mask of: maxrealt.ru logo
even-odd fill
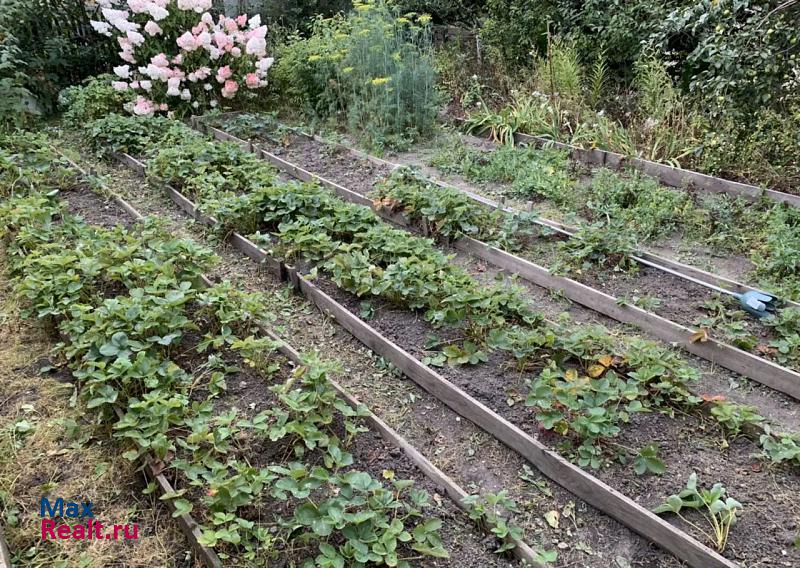
[[[61,498],[57,498],[52,504],[47,497],[42,497],[40,502],[41,532],[43,540],[52,539],[66,540],[70,539],[81,540],[104,539],[124,539],[129,540],[138,538],[138,524],[112,525],[104,533],[104,524],[94,521],[93,502],[66,502]],[[68,524],[69,520],[84,522],[86,524]],[[61,524],[56,523],[56,517],[68,521]]]

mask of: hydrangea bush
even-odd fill
[[[249,18],[244,14],[234,18],[220,15],[216,18],[210,14],[212,0],[105,0],[100,2],[103,21],[92,21],[93,28],[100,33],[115,38],[121,50],[119,54],[124,63],[114,68],[117,79],[112,85],[119,91],[133,90],[137,95],[131,109],[134,114],[148,116],[161,112],[188,114],[194,109],[218,106],[223,100],[234,99],[241,90],[256,90],[266,85],[267,72],[274,60],[266,54],[267,27],[261,24],[260,15]]]

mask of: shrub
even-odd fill
[[[119,91],[131,90],[139,95],[132,111],[138,115],[151,115],[156,112],[173,111],[183,114],[204,106],[216,107],[220,101],[234,99],[240,89],[254,90],[265,86],[267,72],[273,60],[266,56],[266,28],[257,16],[249,19],[245,14],[232,19],[221,14],[216,20],[207,10],[212,7],[212,0],[185,0],[152,2],[145,0],[131,0],[125,4],[131,11],[103,8],[103,21],[92,21],[92,26],[100,33],[116,39],[122,50],[119,55],[125,64],[113,68],[119,79],[112,84]]]
[[[777,0],[723,0],[718,2],[698,2],[674,8],[666,17],[649,43],[670,56],[678,63],[680,75],[690,90],[719,105],[720,110],[734,106],[743,109],[779,103],[790,91],[783,85],[797,64],[796,50],[799,8],[796,3]]]
[[[18,101],[32,94],[44,112],[55,110],[57,97],[61,90],[86,78],[106,70],[113,52],[111,43],[108,39],[93,33],[89,24],[89,18],[95,11],[95,3],[89,3],[82,0],[0,0],[0,81],[4,81],[1,98],[8,96]],[[19,90],[11,94],[5,87],[11,85],[18,89],[26,89],[28,94]]]
[[[68,87],[59,96],[59,105],[64,111],[64,121],[73,126],[79,126],[113,113],[122,112],[124,104],[133,101],[130,91],[122,92],[113,88],[111,84],[115,77],[107,74],[88,79],[83,85]]]

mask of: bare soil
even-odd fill
[[[670,474],[657,478],[657,484],[648,479],[645,483],[628,468],[609,467],[599,476],[649,507],[656,506],[671,493],[678,492],[691,471],[710,474],[714,479],[709,484],[720,481],[728,487],[731,495],[750,506],[736,530],[738,547],[731,544],[726,553],[737,561],[766,562],[789,566],[782,558],[787,552],[781,548],[792,544],[798,519],[792,503],[798,494],[793,486],[800,478],[787,468],[766,468],[752,457],[759,452],[753,443],[745,440],[719,441],[720,433],[715,431],[706,436],[697,434],[711,427],[695,417],[683,417],[675,423],[666,415],[656,415],[658,420],[640,414],[619,442],[634,448],[640,448],[656,439],[654,432],[661,432],[661,439],[670,443],[668,453],[682,468],[673,468]],[[701,302],[690,303],[692,298],[712,296],[706,289],[651,269],[645,269],[635,276],[594,272],[579,276],[579,280],[619,296],[652,295],[662,300],[661,314],[687,325],[694,325]],[[475,377],[472,372],[444,370],[445,375],[502,414],[512,416],[518,425],[534,422],[529,410],[517,411],[508,407],[508,401],[519,397],[525,386],[509,389],[507,378],[496,371],[503,366],[494,353],[489,364],[476,367],[487,372]],[[323,144],[304,139],[294,146],[289,159],[311,171],[362,193],[367,193],[378,179],[363,175],[357,185],[350,185],[337,175],[348,168],[339,160],[335,163],[318,160],[325,152]],[[412,315],[383,304],[371,324],[422,359],[426,355],[418,348],[434,330],[426,328],[422,334],[413,334]],[[760,531],[770,519],[773,523],[768,530],[775,538],[771,539],[772,555],[753,557],[751,544],[764,541]],[[769,481],[777,479],[771,503],[763,505],[763,488]],[[346,295],[329,283],[324,283],[326,292],[346,302]],[[357,315],[361,309],[349,298],[348,307]],[[712,455],[721,445],[727,445],[725,455]],[[759,335],[763,342],[771,337],[763,328]],[[771,472],[753,481],[752,477],[762,473],[763,468]],[[683,440],[680,432],[691,432],[690,440]],[[724,477],[723,471],[732,474]]]
[[[413,479],[416,487],[427,490],[431,497],[431,506],[424,514],[442,519],[444,525],[441,531],[445,547],[451,554],[450,560],[428,559],[413,563],[418,566],[489,567],[504,567],[518,564],[514,560],[496,556],[493,551],[496,545],[495,539],[479,533],[471,522],[444,493],[423,475],[403,453],[388,444],[374,432],[368,432],[359,436],[349,449],[356,459],[353,467],[369,472],[375,479],[380,479],[384,470],[392,470],[398,479]],[[125,197],[135,203],[137,208],[144,213],[164,216],[173,234],[188,238],[196,238],[201,227],[181,216],[171,202],[152,195],[152,189],[142,188],[141,181],[122,175],[126,185],[115,184],[116,191],[122,189]],[[224,397],[218,400],[219,409],[237,408],[244,415],[252,415],[271,406],[275,397],[266,387],[262,378],[244,371],[227,379],[228,389]],[[246,267],[250,279],[256,270],[248,260],[238,255],[232,263],[233,252],[223,246],[223,262],[212,276],[212,280],[220,281],[232,278],[236,280],[237,272]],[[253,441],[251,456],[256,458],[253,463],[257,465],[269,456],[278,457],[277,453],[288,448],[271,449],[262,441]],[[189,370],[202,363],[202,358],[191,356],[181,363]],[[276,376],[276,381],[287,375],[285,369]],[[286,555],[276,566],[289,561],[288,550]],[[338,358],[336,351],[325,351],[333,358]],[[280,290],[280,283],[272,283],[272,287]],[[126,214],[117,208],[121,220]],[[195,511],[202,511],[202,506],[196,506]],[[263,292],[264,285],[260,285],[258,290]],[[135,187],[134,193],[125,191]]]

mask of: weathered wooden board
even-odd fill
[[[468,494],[464,489],[437,467],[395,430],[367,408],[367,413],[364,419],[372,430],[380,434],[384,440],[403,451],[416,467],[454,502],[461,510],[468,511],[469,507],[463,503]],[[526,562],[535,568],[547,568],[538,559],[537,553],[524,541],[508,537],[508,541],[512,542],[515,547],[513,551],[516,557]],[[262,328],[263,333],[281,344],[279,349],[290,360],[298,366],[302,363],[300,355],[294,348],[270,330]],[[360,401],[336,381],[328,380],[338,394],[353,409],[364,407]],[[490,525],[486,528],[490,529],[494,526]]]
[[[693,566],[700,568],[732,568],[736,565],[697,541],[624,495],[572,464],[508,421],[424,365],[339,304],[302,276],[298,275],[297,280],[302,293],[368,347],[398,367],[403,373],[460,415],[474,423],[523,456],[545,475],[572,493]]]
[[[540,137],[519,133],[514,136],[516,142],[540,146],[550,146],[570,151],[570,156],[577,161],[594,165],[618,169],[629,166],[655,178],[665,185],[673,187],[684,187],[691,185],[699,189],[714,193],[724,193],[751,201],[758,201],[763,197],[779,203],[785,203],[795,207],[800,207],[800,196],[724,179],[697,172],[634,157],[627,157],[623,155],[598,149],[586,150]]]
[[[554,275],[544,268],[514,255],[470,238],[466,238],[456,243],[457,247],[512,274],[517,274],[529,281],[552,290],[559,290],[572,300],[621,322],[632,324],[653,336],[746,377],[796,398],[800,398],[800,374],[784,367],[715,339],[693,342],[691,338],[694,330],[632,305],[620,305],[616,298],[570,279]],[[248,148],[283,171],[306,181],[315,181],[333,190],[346,200],[366,206],[372,206],[371,200],[355,192],[290,163],[247,142]],[[217,139],[243,141],[210,126],[209,130]],[[391,217],[377,213],[395,224],[402,224],[397,217]],[[695,269],[692,274],[714,276]],[[677,269],[684,265],[671,264]],[[481,197],[467,192],[473,198]],[[485,204],[489,200],[479,198]]]
[[[0,522],[0,568],[12,568],[12,558],[11,553],[6,540],[2,525]]]

